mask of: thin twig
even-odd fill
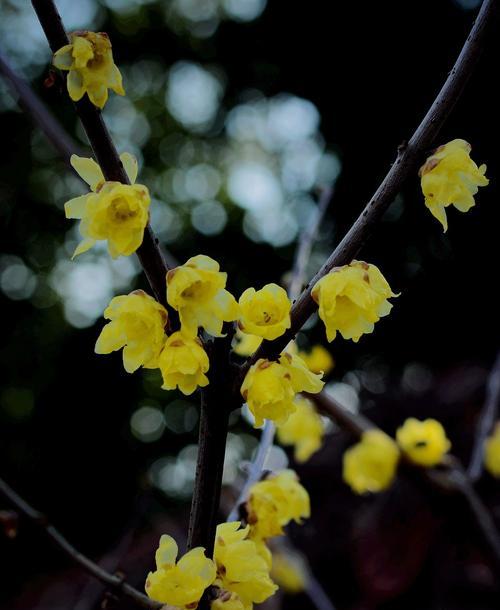
[[[373,196],[345,236],[293,305],[291,329],[274,341],[264,341],[259,349],[241,368],[235,384],[240,385],[249,367],[260,358],[275,358],[295,336],[317,307],[310,293],[315,284],[335,267],[350,263],[370,236],[374,228],[396,196],[407,178],[415,174],[422,157],[431,146],[445,121],[455,105],[475,67],[485,43],[486,35],[498,7],[498,0],[484,0],[476,20],[451,71],[429,110],[409,141],[398,148],[397,158]]]
[[[4,480],[0,478],[0,493],[22,514],[46,533],[53,541],[58,548],[90,574],[117,592],[131,599],[144,608],[158,609],[162,608],[162,604],[151,600],[145,595],[127,583],[120,577],[108,572],[80,552],[50,523],[45,515],[34,508],[7,484]]]
[[[296,300],[300,294],[305,283],[306,270],[310,257],[313,245],[327,209],[331,201],[333,193],[333,187],[330,186],[322,189],[316,209],[310,223],[300,235],[289,285],[289,296],[292,302]]]
[[[107,181],[116,181],[126,184],[130,183],[102,117],[101,112],[84,96],[81,100],[75,103],[75,107],[96,157]],[[166,305],[166,274],[169,269],[157,239],[149,223],[145,229],[143,241],[137,252],[139,259],[156,298],[161,304]],[[33,6],[53,52],[68,44],[69,40],[56,7],[53,0],[32,0]]]
[[[28,83],[16,73],[5,55],[0,50],[0,72],[4,77],[19,105],[26,113],[32,117],[34,124],[40,128],[50,142],[68,165],[72,154],[83,156],[83,150],[76,144],[33,91]]]
[[[474,444],[469,465],[467,470],[469,478],[474,482],[478,480],[482,473],[485,441],[492,431],[497,418],[500,404],[500,351],[490,373],[486,386],[486,398],[477,424]]]
[[[334,606],[321,584],[312,573],[309,573],[305,593],[317,609],[318,610],[335,610]]]

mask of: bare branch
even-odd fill
[[[274,341],[265,341],[257,351],[240,370],[237,383],[240,383],[249,367],[260,358],[275,358],[295,336],[317,307],[310,294],[314,285],[334,267],[350,263],[370,236],[376,225],[396,196],[407,178],[415,174],[424,154],[431,146],[445,121],[455,105],[473,71],[483,49],[488,31],[498,7],[498,0],[484,0],[476,20],[451,71],[429,110],[409,141],[398,148],[397,158],[371,199],[345,236],[296,301],[292,310],[292,326],[286,333]]]
[[[81,100],[75,103],[75,107],[105,178],[110,181],[117,181],[125,184],[129,183],[128,177],[119,158],[118,154],[104,122],[100,111],[84,96]],[[160,247],[158,239],[148,224],[145,230],[143,241],[137,252],[139,259],[156,298],[160,303],[166,306],[166,274],[169,269]],[[54,53],[69,42],[59,14],[53,0],[31,0],[51,48]]]
[[[477,424],[474,444],[469,465],[467,470],[469,478],[474,482],[478,480],[482,474],[484,445],[485,441],[492,431],[497,418],[500,404],[500,351],[489,375],[486,387],[486,398]]]
[[[145,595],[127,583],[120,577],[106,571],[79,551],[52,525],[48,521],[47,517],[34,508],[7,484],[4,480],[0,478],[0,493],[21,513],[46,533],[61,551],[90,574],[107,585],[113,590],[129,598],[144,608],[158,609],[164,606],[160,603],[151,600]]]

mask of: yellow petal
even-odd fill
[[[105,179],[101,169],[94,159],[90,158],[80,157],[74,154],[70,157],[70,162],[72,166],[78,174],[90,187],[92,191],[95,191],[99,184],[103,183]]]
[[[137,160],[131,153],[125,152],[120,155],[120,159],[131,184],[134,184],[136,180],[138,172],[138,165]]]
[[[69,219],[81,219],[84,215],[86,203],[88,198],[88,194],[71,199],[64,204],[65,216]]]
[[[105,84],[100,84],[94,87],[89,87],[87,92],[90,100],[94,105],[101,109],[104,108],[108,98],[108,90]]]
[[[71,70],[68,75],[67,80],[67,87],[70,98],[74,101],[78,101],[84,96],[85,90],[83,79],[79,71],[75,70]]]
[[[57,68],[61,70],[69,70],[73,62],[72,51],[74,45],[68,44],[59,49],[53,56],[53,65]]]
[[[73,259],[77,256],[87,251],[96,244],[96,240],[88,238],[82,241],[77,247],[74,252],[71,258]]]

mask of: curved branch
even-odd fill
[[[0,478],[0,493],[21,513],[46,533],[61,551],[90,574],[117,592],[129,598],[142,607],[157,610],[164,606],[160,603],[151,600],[145,595],[127,583],[120,577],[106,571],[79,551],[52,525],[48,521],[47,517],[34,508],[13,490],[4,480]]]
[[[129,183],[128,177],[119,158],[118,154],[104,122],[100,111],[84,96],[81,100],[75,103],[75,108],[84,128],[97,160],[107,181],[117,181],[125,184]],[[139,259],[156,298],[160,303],[166,306],[166,274],[169,269],[157,239],[149,223],[145,229],[143,241],[137,252]],[[59,14],[53,0],[32,0],[32,4],[47,38],[51,49],[54,53],[69,42]]]
[[[484,0],[477,18],[451,72],[429,110],[409,141],[399,147],[397,157],[384,179],[371,199],[345,236],[294,304],[291,314],[292,322],[291,327],[284,335],[273,341],[264,341],[253,357],[249,359],[241,369],[238,382],[241,382],[249,367],[260,358],[276,358],[302,327],[316,309],[316,303],[312,300],[311,291],[315,284],[335,267],[350,263],[368,239],[374,228],[396,196],[407,178],[415,173],[425,151],[429,149],[442,126],[458,100],[479,58],[485,42],[486,34],[498,8],[498,0]]]

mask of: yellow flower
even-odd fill
[[[319,315],[326,327],[327,339],[331,342],[339,331],[345,339],[351,339],[356,343],[363,334],[373,332],[375,322],[390,312],[392,306],[386,299],[396,296],[378,268],[374,265],[359,261],[354,261],[348,265],[335,268],[317,282],[312,291],[312,297],[319,306]]]
[[[55,67],[61,70],[69,71],[67,79],[67,87],[70,98],[74,101],[78,101],[87,93],[90,100],[94,105],[102,109],[108,98],[108,87],[120,95],[125,95],[120,72],[113,60],[111,44],[106,33],[97,33],[85,31],[70,34],[71,44],[65,45],[54,54],[53,63]]]
[[[238,325],[243,332],[259,336],[269,340],[275,339],[283,334],[291,326],[290,315],[291,303],[285,290],[276,284],[270,283],[257,291],[253,288],[249,288],[243,292],[239,300],[240,314]]]
[[[186,395],[193,393],[197,387],[204,387],[208,385],[209,381],[205,374],[209,369],[209,359],[198,338],[190,338],[177,331],[168,337],[159,358],[158,365],[161,371],[163,379],[163,389],[172,390],[177,387]]]
[[[136,251],[142,243],[145,228],[148,222],[150,201],[148,189],[144,185],[134,184],[137,174],[137,163],[134,157],[128,153],[124,153],[120,157],[132,185],[115,182],[106,182],[99,166],[94,160],[71,155],[71,164],[77,172],[90,186],[91,193],[72,199],[65,204],[65,213],[67,218],[81,219],[79,230],[84,239],[74,251],[73,258],[89,249],[99,240],[108,240],[108,252],[114,258],[123,255],[127,256]]]
[[[440,463],[443,457],[450,448],[451,444],[447,438],[443,426],[437,421],[433,419],[428,419],[424,421],[420,421],[414,418],[409,418],[404,423],[396,432],[396,438],[400,448],[411,461],[422,466],[431,467]]]
[[[240,522],[231,522],[217,525],[214,558],[217,569],[217,579],[215,584],[221,588],[237,595],[245,608],[253,603],[260,603],[272,595],[278,588],[269,577],[269,566],[259,552],[255,542],[247,538],[250,530],[249,526],[239,530]]]
[[[489,180],[485,177],[486,165],[477,166],[470,157],[471,145],[462,139],[455,139],[445,145],[439,147],[426,161],[420,170],[421,184],[422,191],[425,197],[425,204],[432,214],[442,225],[446,233],[448,227],[445,207],[452,205],[461,212],[466,212],[475,205],[474,195],[478,192],[478,187],[489,185]]]
[[[199,255],[189,259],[185,264],[169,271],[167,275],[167,301],[179,314],[183,332],[194,337],[198,331],[198,327],[202,327],[210,334],[216,337],[220,337],[223,323],[237,320],[239,313],[239,308],[233,296],[225,288],[228,274],[219,271],[219,264],[209,256]]]
[[[277,427],[277,437],[280,443],[295,446],[294,455],[296,461],[300,463],[306,462],[321,446],[324,433],[324,425],[320,416],[316,411],[312,403],[308,399],[297,397],[294,403],[296,407],[295,412],[291,414],[285,423]]]
[[[262,342],[262,337],[250,334],[243,333],[238,327],[235,336],[235,340],[233,350],[237,355],[245,357],[253,354],[258,348]]]
[[[309,370],[306,364],[299,355],[291,354],[287,352],[283,352],[280,357],[279,361],[282,366],[286,369],[290,376],[290,381],[295,392],[301,392],[318,393],[323,389],[324,383],[321,378],[322,374],[316,374]]]
[[[265,479],[254,484],[251,488],[246,507],[248,516],[247,520],[251,527],[251,537],[257,539],[265,539],[283,534],[283,528],[292,520],[300,524],[302,519],[310,517],[310,503],[309,496],[305,488],[301,485],[295,472],[291,470],[285,470],[277,475],[270,475]]]
[[[141,366],[148,369],[157,368],[159,356],[165,342],[165,327],[167,320],[167,312],[161,304],[141,290],[137,290],[128,295],[123,295],[113,298],[104,312],[104,318],[111,320],[102,330],[95,345],[95,353],[100,354],[107,354],[123,348],[123,363],[126,371],[131,374]]]
[[[335,363],[329,351],[319,344],[313,346],[310,352],[299,351],[298,354],[302,359],[310,370],[314,373],[322,373],[326,375],[335,367]]]
[[[485,442],[484,451],[484,464],[487,471],[493,476],[500,479],[500,423],[497,423],[493,433]]]
[[[307,568],[302,557],[296,553],[287,550],[286,552],[278,552],[273,555],[273,563],[271,571],[271,575],[280,588],[288,593],[295,594],[304,591],[306,587],[308,578]]]
[[[254,604],[250,603],[244,604],[242,600],[234,593],[232,593],[223,589],[219,589],[217,597],[211,602],[211,610],[252,610]]]
[[[370,492],[379,492],[388,488],[394,479],[399,458],[399,451],[395,442],[383,432],[378,430],[370,430],[363,433],[361,441],[347,450],[343,457],[343,478],[353,491],[359,494]]]
[[[160,539],[160,543],[155,555],[157,570],[149,573],[146,582],[145,589],[149,598],[164,604],[192,609],[196,607],[206,588],[212,584],[217,576],[214,562],[205,556],[205,549],[198,546],[187,553],[176,563],[178,552],[177,544],[171,536],[163,535]]]

